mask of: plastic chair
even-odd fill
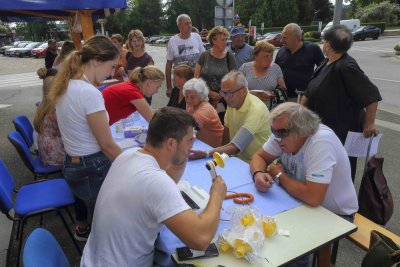
[[[29,149],[33,144],[33,127],[28,117],[24,115],[18,115],[20,116],[16,116],[13,120],[13,123],[15,127],[16,130],[21,134],[25,141]]]
[[[27,168],[34,174],[35,180],[39,177],[47,178],[49,174],[60,172],[62,171],[63,166],[44,166],[38,156],[34,158],[33,157],[29,149],[22,136],[16,131],[12,131],[8,136],[8,138],[12,144],[13,144],[24,163]]]
[[[71,266],[68,260],[59,244],[52,234],[48,230],[41,228],[37,228],[31,232],[26,241],[23,250],[23,266],[26,267],[67,267]]]
[[[11,220],[18,223],[18,227],[16,240],[20,240],[18,254],[18,262],[19,262],[23,233],[24,226],[28,218],[49,212],[54,211],[59,215],[67,231],[80,254],[82,253],[72,234],[60,210],[61,208],[65,208],[72,219],[67,207],[74,204],[75,200],[74,196],[69,187],[63,178],[57,178],[49,180],[43,180],[28,184],[22,186],[15,195],[13,200],[13,194],[15,191],[15,183],[13,178],[8,171],[4,164],[0,159],[0,210]],[[10,210],[14,210],[14,216],[10,215]]]

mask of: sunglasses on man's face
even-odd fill
[[[279,138],[284,138],[289,136],[291,132],[291,130],[289,129],[275,129],[271,127],[271,131],[274,135],[275,136]]]

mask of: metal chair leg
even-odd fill
[[[331,263],[334,264],[336,263],[337,254],[339,245],[339,240],[335,242],[334,241],[332,248]]]
[[[61,210],[57,210],[57,212],[61,219],[67,231],[75,246],[80,256],[81,254],[82,256],[82,252],[77,242],[74,237],[70,231],[70,230],[67,223],[66,222],[64,217],[60,211]]]
[[[73,225],[74,223],[75,225],[75,220],[74,220],[72,215],[68,208],[69,207],[65,207],[65,208],[70,219]]]

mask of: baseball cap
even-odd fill
[[[245,30],[244,32],[244,27],[236,26],[234,26],[231,31],[230,36],[232,38],[237,35],[246,35]]]

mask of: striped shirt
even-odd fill
[[[260,77],[256,77],[252,69],[254,60],[253,62],[248,62],[243,64],[238,70],[243,73],[248,83],[248,88],[251,92],[251,90],[257,90],[272,91],[278,84],[278,79],[283,78],[283,74],[279,65],[273,63],[268,71],[264,76]]]

